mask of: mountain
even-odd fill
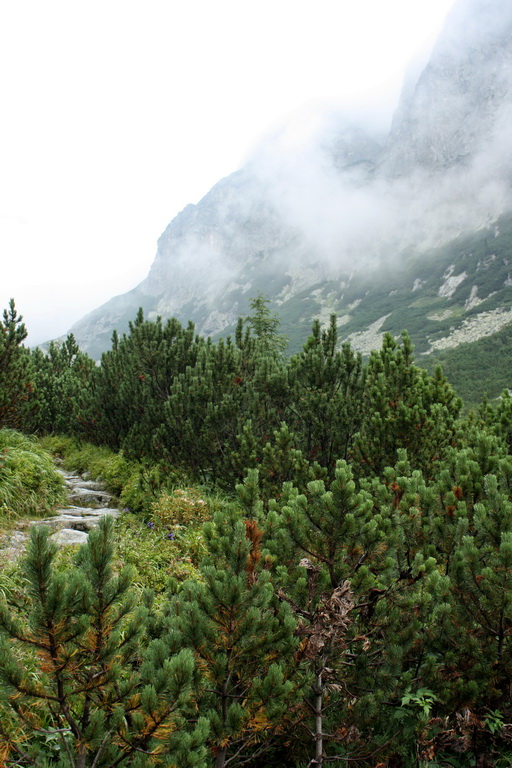
[[[450,351],[492,336],[509,334],[512,327],[512,131],[512,4],[507,0],[459,0],[449,15],[428,62],[418,76],[408,76],[387,137],[368,126],[357,125],[348,114],[301,115],[261,143],[244,168],[217,183],[197,205],[189,205],[173,219],[159,239],[157,253],[147,278],[130,293],[115,297],[71,328],[81,346],[95,356],[108,347],[113,328],[124,331],[140,305],[148,318],[175,316],[183,322],[193,320],[199,333],[214,336],[231,332],[238,317],[248,311],[249,299],[263,291],[279,313],[293,351],[301,346],[315,317],[325,320],[335,311],[341,335],[364,353],[379,345],[382,332],[409,329],[421,364],[442,358],[449,366]]]

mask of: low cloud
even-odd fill
[[[509,43],[512,24],[512,8],[498,0],[462,0],[455,7],[428,63],[419,75],[417,68],[407,80],[389,135],[383,136],[382,123],[366,114],[364,122],[350,114],[307,110],[298,114],[263,142],[250,159],[248,169],[255,181],[254,189],[266,197],[288,228],[299,233],[311,251],[334,273],[371,266],[377,262],[393,260],[402,250],[430,248],[452,239],[466,230],[485,226],[512,207],[511,183],[512,175],[512,50]],[[498,5],[502,11],[499,24],[495,21]]]

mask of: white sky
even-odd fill
[[[114,295],[128,291],[146,276],[155,254],[157,238],[174,216],[188,203],[197,201],[221,178],[236,170],[261,138],[295,109],[317,105],[362,107],[370,102],[379,114],[389,117],[398,97],[405,66],[418,52],[429,48],[455,0],[111,0],[3,0],[0,11],[0,310],[12,296],[26,321],[32,345],[67,332],[72,323]]]

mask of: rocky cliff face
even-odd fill
[[[460,0],[449,15],[443,32],[434,48],[429,62],[414,85],[404,89],[380,164],[380,172],[392,177],[409,175],[421,170],[441,175],[452,169],[462,172],[473,167],[483,153],[488,165],[491,153],[500,155],[500,168],[504,152],[510,157],[512,139],[508,127],[512,104],[512,5],[504,0]],[[491,173],[497,170],[494,161]]]
[[[172,221],[159,239],[157,255],[147,278],[140,286],[141,293],[156,300],[153,313],[164,316],[177,316],[184,319],[184,307],[193,318],[202,312],[201,333],[214,334],[237,320],[238,305],[236,300],[222,313],[217,312],[218,298],[230,290],[244,291],[244,285],[236,282],[238,274],[255,260],[261,261],[270,256],[275,249],[285,250],[293,235],[283,224],[276,212],[268,202],[260,183],[248,170],[244,169],[219,182],[198,205],[189,205]]]
[[[375,282],[397,283],[397,275],[409,269],[414,301],[428,307],[428,295],[422,293],[430,283],[411,267],[427,253],[434,266],[457,237],[487,231],[490,257],[495,221],[512,207],[512,130],[512,3],[508,0],[458,0],[425,68],[417,79],[406,84],[388,137],[374,136],[353,123],[348,115],[332,117],[296,142],[292,125],[266,140],[245,168],[218,183],[197,205],[189,205],[172,221],[159,239],[157,255],[147,278],[132,293],[117,297],[85,318],[72,329],[80,344],[94,354],[109,346],[110,331],[115,327],[122,331],[141,305],[149,316],[174,316],[183,321],[194,320],[199,332],[213,335],[231,330],[238,316],[247,311],[249,298],[261,291],[272,297],[289,335],[304,338],[312,319],[336,312],[347,335],[356,343],[358,333],[382,333],[390,316],[385,298],[375,299]],[[451,335],[475,308],[465,297],[463,308],[453,313]],[[479,271],[474,267],[474,298],[481,297]],[[450,264],[440,265],[439,283]],[[426,335],[419,344],[426,352],[428,345]],[[454,298],[450,296],[434,295],[435,301]],[[373,310],[364,300],[374,295]]]

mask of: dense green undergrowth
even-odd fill
[[[504,389],[512,389],[512,376],[510,368],[510,361],[512,353],[512,336],[510,328],[506,327],[490,336],[471,343],[464,343],[455,348],[434,353],[431,357],[425,360],[425,365],[433,370],[436,365],[440,365],[448,379],[462,398],[467,407],[477,408],[484,394],[491,400],[499,397]]]
[[[153,496],[149,515],[128,513],[102,538],[93,537],[85,550],[57,554],[34,532],[28,562],[1,584],[0,627],[15,643],[0,654],[0,728],[12,765],[72,768],[85,742],[90,759],[83,765],[106,768],[111,751],[133,768],[240,766],[305,766],[320,737],[325,756],[368,767],[473,768],[482,765],[504,768],[512,758],[509,744],[512,598],[512,465],[504,440],[471,427],[464,448],[454,448],[439,477],[429,480],[412,467],[404,450],[378,480],[356,482],[347,462],[338,462],[333,483],[313,478],[303,491],[285,483],[281,498],[266,500],[260,493],[258,471],[249,471],[234,500],[194,487],[161,487]],[[121,494],[129,476],[124,457],[66,439],[52,437],[51,444],[68,467],[95,474],[108,465]],[[170,731],[163,723],[177,711],[162,709],[165,689],[177,690],[163,671],[172,669],[182,682],[184,715]],[[176,749],[190,744],[195,733],[192,754],[173,763]],[[19,703],[40,702],[31,715],[17,716]],[[46,704],[47,696],[59,691],[62,711]],[[30,651],[35,631],[42,650],[39,661]],[[141,716],[125,727],[126,714],[140,707]],[[80,721],[75,732],[67,723],[69,708]],[[87,706],[94,707],[96,721],[88,725]],[[14,760],[18,745],[30,759]],[[156,718],[155,738],[145,724]],[[134,759],[142,743],[147,757]],[[128,684],[140,693],[124,696]],[[64,743],[74,760],[64,757]],[[124,639],[134,635],[124,652]]]

